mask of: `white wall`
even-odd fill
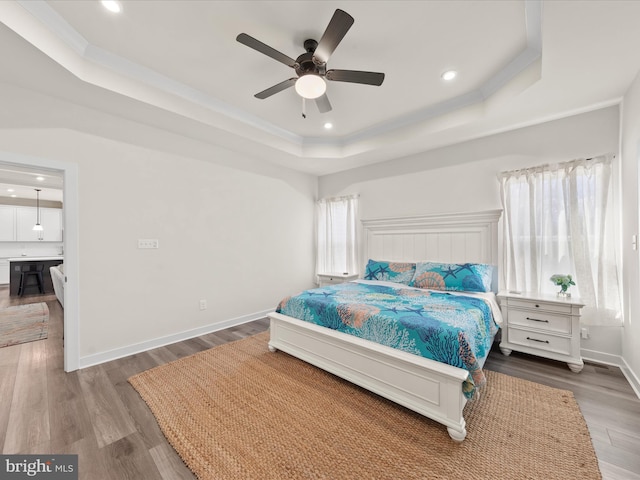
[[[247,319],[274,309],[280,299],[292,292],[313,286],[313,217],[317,178],[266,165],[255,159],[219,148],[21,89],[0,85],[0,151],[77,164],[79,184],[79,281],[80,365],[124,353],[133,344],[149,345],[158,338],[175,336],[190,331],[212,330],[237,318]],[[159,250],[137,250],[138,238],[159,238]],[[208,300],[208,310],[199,310],[199,299]],[[110,138],[98,135],[103,125]]]
[[[237,153],[9,85],[0,85],[0,150],[78,164],[79,185],[80,325],[80,356],[91,361],[158,338],[222,325],[229,320],[247,318],[273,308],[283,296],[313,285],[313,206],[317,188],[319,196],[361,193],[361,218],[501,208],[496,174],[503,170],[618,151],[620,118],[617,106],[456,145],[417,155],[319,178],[295,173]],[[637,166],[640,135],[640,81],[636,82],[625,98],[622,120],[623,226],[625,239],[638,230]],[[640,371],[640,358],[636,346],[640,335],[638,295],[638,259],[625,242],[625,315],[624,356],[635,371]],[[616,356],[624,352],[619,329],[592,329],[592,339],[583,342],[582,349]],[[137,238],[159,238],[160,250],[137,250]],[[198,307],[199,299],[207,299],[210,308],[201,312]]]
[[[318,184],[319,197],[356,193],[360,193],[360,215],[362,219],[447,212],[477,211],[502,208],[497,175],[501,171],[598,155],[610,152],[617,154],[619,141],[619,108],[615,106],[596,111],[470,141],[401,159],[321,177]],[[618,356],[622,353],[620,327],[590,327],[592,338],[582,341],[583,353],[607,359],[609,355]]]
[[[640,280],[638,251],[632,249],[631,237],[639,233],[638,220],[639,213],[638,182],[638,164],[640,160],[640,73],[631,86],[623,99],[621,117],[622,205],[623,272],[625,308],[625,318],[623,340],[623,356],[634,377],[636,391],[640,392]]]

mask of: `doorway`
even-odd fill
[[[62,176],[62,196],[64,200],[63,229],[62,247],[64,254],[64,318],[63,327],[64,371],[69,372],[79,369],[79,283],[78,226],[78,168],[76,164],[38,157],[29,156],[7,152],[0,152],[0,168],[33,171],[39,170]]]

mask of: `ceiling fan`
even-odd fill
[[[326,65],[329,58],[355,21],[349,14],[337,8],[319,42],[312,39],[305,40],[304,45],[306,52],[294,59],[280,52],[252,37],[244,33],[239,34],[235,40],[266,55],[294,69],[297,75],[260,92],[254,96],[259,99],[265,99],[294,85],[297,92],[303,99],[314,99],[320,113],[330,112],[332,108],[326,93],[326,80],[379,86],[384,82],[385,73],[348,70],[326,69]]]

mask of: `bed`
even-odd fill
[[[275,312],[269,315],[271,323],[269,347],[271,351],[281,350],[417,412],[444,425],[453,441],[461,442],[467,436],[463,410],[469,396],[469,383],[474,377],[468,369],[455,366],[369,340],[322,325]],[[401,263],[413,263],[427,261],[462,264],[467,263],[497,265],[497,228],[501,210],[481,212],[367,220],[363,220],[363,264],[370,259],[381,259]],[[318,290],[318,294],[346,289],[359,290],[360,286],[340,285]],[[497,292],[497,275],[491,279],[491,289]],[[360,282],[353,285],[363,285],[367,282]]]

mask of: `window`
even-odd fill
[[[621,325],[619,292],[615,242],[617,220],[613,209],[611,187],[612,155],[593,158],[572,161],[553,166],[547,165],[533,168],[501,173],[500,178],[504,214],[504,250],[503,273],[506,287],[511,290],[554,293],[558,290],[549,279],[554,274],[572,274],[577,285],[570,290],[586,304],[583,316],[585,323],[601,325]]]
[[[325,199],[317,202],[317,251],[316,274],[327,273],[358,273],[357,230],[357,221],[358,199],[357,195]]]

